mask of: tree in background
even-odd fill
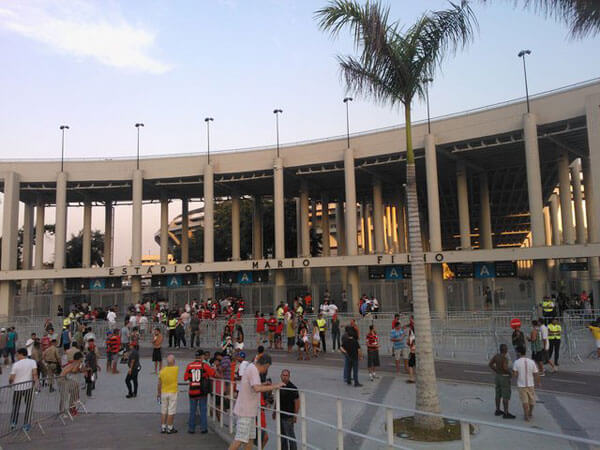
[[[76,235],[72,233],[71,238],[66,244],[66,268],[82,268],[82,262],[83,236],[83,231],[81,231]],[[104,263],[104,234],[98,230],[93,230],[91,234],[91,266],[103,267]]]

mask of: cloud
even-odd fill
[[[0,4],[0,27],[28,38],[42,43],[62,53],[82,57],[90,57],[106,65],[119,68],[131,69],[154,74],[161,74],[170,70],[171,66],[147,54],[154,46],[156,33],[128,23],[119,11],[108,8],[109,2],[104,3],[101,10],[86,1],[68,0],[52,0],[50,1],[17,1]]]

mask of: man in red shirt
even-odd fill
[[[198,350],[195,356],[195,360],[189,363],[185,371],[184,380],[189,382],[189,393],[190,409],[188,423],[188,433],[195,433],[196,419],[196,413],[199,405],[200,407],[200,423],[201,433],[205,435],[208,431],[207,424],[207,394],[209,393],[207,388],[211,383],[210,378],[215,376],[215,371],[207,364],[202,361],[203,354],[203,350]]]
[[[282,349],[282,335],[284,326],[282,321],[281,320],[277,322],[275,333],[275,348],[278,349]]]
[[[266,323],[266,319],[264,317],[264,313],[260,313],[260,315],[257,319],[256,324],[257,339],[258,339],[257,345],[260,345],[265,343],[265,334],[266,330],[265,327]]]
[[[268,330],[269,348],[272,349],[274,348],[274,341],[277,324],[277,321],[274,316],[273,312],[271,312],[268,320],[267,321]]]

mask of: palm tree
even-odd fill
[[[588,36],[594,36],[600,32],[600,1],[596,0],[521,0],[523,1],[510,0],[517,5],[521,4],[525,8],[530,8],[544,15],[566,23],[570,28],[571,37],[576,38],[582,38]],[[493,0],[481,0],[486,3]]]
[[[343,77],[348,91],[356,92],[383,104],[404,107],[406,148],[406,191],[409,227],[409,248],[411,257],[412,287],[417,345],[416,410],[439,413],[440,409],[432,348],[431,327],[419,215],[415,171],[415,162],[411,132],[411,105],[414,98],[424,99],[424,80],[432,77],[445,55],[461,49],[472,40],[477,23],[471,9],[465,1],[459,4],[450,3],[450,9],[430,12],[423,15],[408,29],[402,30],[398,22],[389,22],[389,8],[381,6],[377,1],[367,1],[363,6],[355,0],[332,0],[328,5],[314,13],[321,29],[335,36],[344,28],[349,28],[353,35],[356,50],[361,52],[359,57],[345,56],[338,57]],[[417,414],[414,419],[417,426],[430,429],[440,429],[443,425],[442,418]]]

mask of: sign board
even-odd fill
[[[90,290],[94,290],[105,289],[106,287],[106,279],[104,278],[93,278],[89,280],[89,288]]]
[[[403,267],[401,266],[386,266],[385,269],[385,279],[388,280],[396,280],[403,279],[404,277]]]
[[[378,279],[385,279],[386,277],[385,267],[383,266],[369,266],[368,269],[368,273],[369,279],[373,280]]]
[[[166,286],[169,288],[178,288],[182,287],[183,283],[183,279],[182,275],[168,275],[166,278]]]
[[[521,322],[520,319],[516,318],[512,318],[514,319],[511,319],[510,325],[512,329],[516,329],[516,328],[521,326]]]
[[[480,279],[495,278],[496,272],[494,263],[490,262],[481,262],[479,263],[474,263],[474,274],[475,278]]]
[[[253,282],[253,272],[251,271],[239,271],[237,275],[237,283],[242,284],[252,284]]]
[[[515,277],[517,273],[516,267],[516,263],[513,261],[497,261],[495,264],[496,277],[500,278],[509,277]]]
[[[588,263],[586,262],[564,262],[559,264],[560,271],[562,272],[583,271],[587,271],[588,269]]]
[[[453,265],[453,270],[456,278],[473,278],[474,274],[474,267],[472,263],[457,263]]]

